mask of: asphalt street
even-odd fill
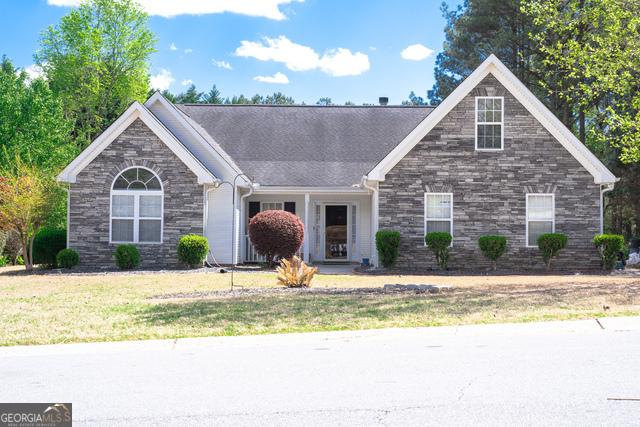
[[[0,348],[0,402],[72,402],[74,425],[224,425],[363,425],[367,426],[388,425],[550,425],[601,426],[640,425],[640,317],[566,322],[341,332],[190,339]]]

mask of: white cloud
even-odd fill
[[[253,78],[253,80],[265,83],[280,84],[286,84],[290,83],[288,77],[284,74],[280,72],[276,72],[273,76],[257,76]]]
[[[409,46],[402,50],[401,55],[402,58],[407,60],[418,61],[424,60],[433,54],[433,50],[432,50],[421,44],[414,44]]]
[[[184,48],[184,52],[185,54],[189,54],[193,53],[193,49],[189,48],[185,49]]]
[[[24,70],[27,74],[29,80],[33,80],[40,77],[43,77],[43,71],[41,67],[35,64],[33,64],[24,68]]]
[[[174,0],[139,0],[139,2],[147,13],[168,18],[183,15],[197,15],[227,13],[232,13],[256,17],[261,17],[276,20],[282,20],[286,19],[286,15],[280,10],[280,6],[296,2],[302,2],[305,0],[182,0],[178,1]],[[48,4],[54,6],[78,6],[82,0],[47,0]]]
[[[230,63],[226,61],[222,60],[218,61],[214,59],[212,59],[212,63],[219,68],[228,69],[226,70],[231,70],[233,69]]]
[[[186,80],[182,80],[181,83],[182,86],[187,86],[193,84],[193,81],[190,79],[184,79]]]
[[[318,67],[319,59],[319,55],[310,47],[294,43],[284,36],[280,36],[277,38],[264,37],[264,42],[241,41],[241,45],[235,50],[235,55],[242,57],[251,57],[263,61],[272,61],[284,63],[291,71],[304,71],[311,70]]]
[[[360,75],[370,69],[370,65],[369,60],[366,54],[360,52],[352,53],[349,49],[339,48],[328,52],[320,59],[320,69],[324,72],[335,77]]]
[[[152,88],[158,90],[162,91],[167,90],[170,86],[175,80],[171,72],[165,69],[161,69],[159,73],[150,77],[150,83]]]
[[[263,61],[271,61],[283,63],[289,69],[293,71],[306,71],[318,69],[333,76],[359,75],[366,71],[370,68],[368,56],[361,52],[352,53],[349,49],[343,48],[331,49],[321,56],[313,48],[295,43],[282,35],[277,38],[265,37],[261,42],[241,41],[241,45],[234,51],[236,56],[253,58]]]
[[[177,49],[176,45],[173,43],[171,43],[169,47],[170,50],[172,51],[176,51]]]
[[[377,51],[377,47],[373,46],[369,46],[369,50],[372,51]]]

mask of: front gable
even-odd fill
[[[132,124],[138,120],[144,124],[156,137],[196,175],[199,184],[212,183],[216,182],[216,177],[172,134],[162,124],[146,107],[135,101],[119,118],[100,135],[57,176],[58,181],[70,183],[74,183],[79,173],[83,171],[88,165],[128,129]]]
[[[384,181],[388,172],[396,165],[421,141],[429,139],[429,133],[451,114],[466,115],[468,123],[459,122],[458,127],[447,128],[448,132],[456,133],[460,125],[471,124],[464,129],[471,130],[472,143],[475,144],[475,96],[501,96],[508,95],[518,102],[517,106],[535,118],[540,125],[575,158],[578,163],[592,175],[595,184],[608,184],[616,182],[617,178],[561,123],[559,119],[544,106],[494,55],[491,55],[468,77],[426,118],[367,175],[368,180]],[[509,125],[505,116],[505,131]],[[487,81],[493,81],[498,84],[486,84]],[[510,107],[505,105],[505,115]],[[516,103],[511,103],[512,108]]]

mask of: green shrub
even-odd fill
[[[4,267],[8,264],[8,260],[7,257],[0,255],[0,267]]]
[[[189,234],[181,237],[177,247],[178,259],[182,262],[186,264],[191,268],[202,266],[209,250],[208,239],[202,236],[193,234]]]
[[[609,270],[614,267],[618,257],[619,252],[624,248],[624,238],[622,235],[608,234],[599,234],[594,237],[593,241],[600,254],[602,261],[602,266],[603,270]]]
[[[57,254],[56,259],[56,263],[58,267],[62,268],[69,269],[79,264],[79,254],[75,250],[69,249],[63,249]]]
[[[138,250],[136,246],[129,244],[121,244],[116,247],[115,254],[115,259],[117,267],[121,269],[132,269],[136,267],[139,263],[140,259],[140,255]]]
[[[381,264],[386,268],[393,266],[395,263],[399,254],[400,232],[392,230],[379,230],[376,234],[375,239],[377,252],[378,252]]]
[[[547,271],[551,270],[552,261],[556,258],[561,250],[565,248],[568,240],[566,235],[559,233],[547,233],[539,236],[537,242],[539,250],[546,265]]]
[[[481,236],[478,241],[481,250],[485,257],[492,261],[493,270],[497,270],[497,260],[505,253],[507,241],[506,237],[498,235],[487,235],[485,236]]]
[[[66,239],[67,237],[65,229],[57,228],[42,227],[36,234],[33,244],[33,254],[34,264],[42,264],[51,267],[56,267],[56,256],[61,250],[66,248]]]
[[[449,250],[452,240],[451,234],[447,232],[432,232],[425,235],[425,243],[435,254],[438,266],[442,269],[447,269],[449,257]]]

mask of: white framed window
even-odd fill
[[[280,201],[276,201],[278,202],[261,202],[261,211],[272,210],[284,210],[284,202]]]
[[[554,194],[528,193],[526,196],[526,247],[537,247],[537,241],[540,235],[547,233],[551,233],[555,232],[555,199]]]
[[[432,232],[449,232],[453,238],[453,193],[425,193],[424,230],[425,235]]]
[[[163,227],[163,188],[160,180],[154,172],[146,168],[140,167],[131,167],[121,172],[113,182],[110,197],[110,243],[162,243]]]
[[[475,128],[475,149],[479,151],[498,151],[503,150],[503,142],[504,128],[503,124],[504,116],[504,97],[476,97],[476,112],[475,117],[476,121]]]

